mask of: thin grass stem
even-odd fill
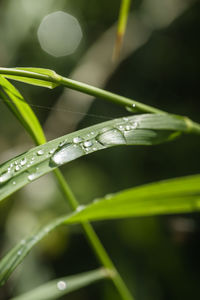
[[[130,293],[119,273],[116,269],[110,258],[98,237],[93,228],[89,222],[82,222],[81,225],[86,236],[98,260],[105,268],[110,270],[111,277],[110,275],[110,277],[123,300],[134,300],[133,296]],[[79,205],[74,195],[61,172],[58,168],[54,172],[54,173],[59,184],[62,190],[64,196],[68,201],[73,211],[77,209]]]

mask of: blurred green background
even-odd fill
[[[186,115],[199,123],[199,113],[200,21],[200,2],[188,0],[165,1],[151,0],[141,0],[133,1],[126,35],[120,58],[115,63],[111,60],[116,30],[116,24],[120,4],[120,0],[87,0],[42,0],[0,0],[0,63],[2,67],[29,66],[50,68],[60,74],[92,84],[173,113]],[[137,300],[200,299],[199,283],[200,251],[199,233],[200,229],[199,214],[169,216],[98,222],[94,224],[96,230],[106,248]],[[61,168],[80,203],[86,203],[103,195],[134,186],[163,179],[199,173],[199,144],[196,136],[184,136],[171,143],[152,147],[118,147],[105,150],[77,160]],[[12,296],[22,293],[54,278],[74,274],[97,267],[97,262],[85,239],[79,226],[74,226],[69,228],[60,228],[50,235],[35,248],[13,274],[6,285],[0,291],[0,300],[8,299]],[[123,109],[112,104],[61,88],[52,91],[17,83],[15,84],[30,104],[41,122],[49,140],[71,131],[113,118],[130,114]],[[0,204],[0,251],[1,257],[18,241],[35,228],[68,210],[60,192],[56,185],[52,176],[48,175],[35,182],[30,184]],[[57,11],[62,11],[75,17],[82,31],[82,39],[73,53],[58,57],[50,55],[41,48],[38,38],[38,28],[48,15]],[[32,147],[33,143],[20,125],[0,100],[0,163]],[[62,298],[74,300],[97,299],[119,299],[110,282],[101,282]],[[65,30],[61,35],[57,34],[60,41],[53,43],[50,31],[50,39],[55,48],[67,44],[68,34]]]

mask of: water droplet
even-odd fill
[[[59,281],[57,284],[57,288],[60,290],[65,290],[67,286],[66,282],[64,281]]]
[[[15,168],[15,171],[19,171],[20,170],[20,166],[18,164]]]
[[[113,194],[107,194],[105,197],[106,200],[108,200],[112,198],[113,196]]]
[[[95,147],[93,147],[92,150],[95,151],[98,149]]]
[[[79,212],[85,209],[86,206],[84,205],[79,205],[76,209],[77,212]]]
[[[105,132],[101,133],[97,136],[97,140],[103,145],[111,145],[126,144],[126,142],[123,135],[120,131],[116,129],[112,129]]]
[[[90,140],[88,140],[84,142],[83,145],[83,146],[87,148],[92,146],[93,144],[94,143]]]
[[[24,158],[20,161],[20,165],[23,166],[27,163],[27,159],[25,158]]]
[[[38,174],[37,173],[33,173],[29,175],[28,176],[28,180],[31,181],[32,181],[38,177]]]
[[[74,139],[73,137],[73,142],[76,144],[82,142],[84,140],[80,137],[75,137]]]
[[[18,254],[19,256],[22,254],[22,250],[20,250],[17,252],[17,256]]]
[[[37,151],[37,155],[40,156],[44,154],[44,151],[42,149]]]
[[[132,105],[128,106],[125,107],[127,111],[131,112],[135,112],[136,111],[135,107],[136,109],[136,105],[134,102]]]
[[[136,122],[131,122],[131,129],[136,129],[138,127],[138,123]]]
[[[130,120],[126,117],[123,117],[123,121],[128,122]]]
[[[13,181],[13,185],[17,184],[15,183],[17,182]]]
[[[126,125],[125,128],[125,130],[128,130],[126,131],[131,130],[131,126],[130,125]]]
[[[65,145],[66,144],[66,140],[63,141],[59,143],[59,147],[61,147]]]
[[[55,148],[51,150],[50,149],[49,154],[53,154],[55,152]]]
[[[0,184],[3,183],[7,181],[11,178],[11,172],[9,171],[7,171],[3,173],[0,175]]]
[[[60,148],[55,152],[51,158],[51,162],[56,165],[61,165],[65,163],[73,160],[85,154],[81,146],[72,144],[66,144],[61,148]]]

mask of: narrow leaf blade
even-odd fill
[[[37,86],[48,88],[52,89],[58,86],[59,84],[54,82],[53,80],[54,78],[58,78],[58,75],[53,71],[48,69],[38,68],[15,68],[15,70],[22,70],[33,73],[38,74],[47,75],[49,80],[45,80],[28,77],[24,77],[15,75],[8,75],[6,74],[2,76],[6,77],[6,78],[18,81]]]
[[[93,221],[96,220],[130,217],[138,217],[160,215],[164,214],[185,213],[200,211],[200,174],[181,178],[177,178],[158,182],[130,189],[103,198],[90,205],[78,215],[73,217],[73,219],[79,221],[82,217],[82,221],[87,220]]]
[[[176,136],[178,132],[187,132],[187,125],[185,120],[171,115],[159,115],[145,114],[145,115],[126,117],[109,121],[92,126],[64,136],[32,149],[16,158],[12,159],[0,166],[0,200],[1,200],[32,181],[51,171],[57,167],[85,155],[90,154],[96,151],[119,145],[152,145],[167,141],[168,141]]]
[[[6,79],[2,76],[0,76],[0,85],[5,93],[5,96],[2,96],[2,98],[6,104],[14,114],[19,119],[22,124],[37,143],[38,144],[42,144],[46,142],[46,140],[43,131],[37,118],[32,110],[28,104],[18,90]]]
[[[71,276],[69,276],[57,279],[49,282],[39,287],[38,287],[31,291],[17,297],[10,299],[13,300],[34,300],[38,299],[47,300],[52,300],[60,298],[60,297],[77,290],[81,288],[85,287],[98,281],[104,279],[108,277],[109,273],[106,269],[102,268],[100,269],[99,269]]]
[[[66,224],[81,223],[85,221],[92,221],[108,219],[114,219],[132,217],[138,217],[177,213],[185,213],[196,212],[200,210],[200,174],[179,178],[171,179],[137,187],[122,191],[116,194],[110,195],[93,202],[81,210],[77,208],[76,212],[58,218],[27,238],[23,240],[7,253],[0,262],[0,285],[3,285],[13,271],[17,267],[36,244],[48,234],[59,226]]]

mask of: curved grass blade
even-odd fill
[[[96,200],[87,206],[85,207],[79,207],[74,213],[60,217],[55,220],[34,234],[23,240],[14,247],[0,262],[0,285],[3,285],[13,271],[17,267],[36,244],[48,234],[59,226],[65,224],[81,223],[85,221],[92,221],[108,219],[147,216],[167,214],[178,213],[187,213],[200,211],[200,174],[196,175],[162,181],[137,187],[122,191],[112,195],[108,195],[101,199]]]
[[[49,69],[37,68],[14,68],[17,70],[21,70],[37,74],[47,75],[49,77],[49,81],[47,80],[37,79],[28,77],[24,77],[13,75],[2,75],[5,77],[9,79],[10,79],[22,82],[29,84],[43,87],[52,89],[58,86],[60,84],[52,81],[52,80],[59,77],[55,72]]]
[[[0,76],[0,85],[2,88],[4,92],[1,92],[2,99],[3,99],[5,103],[13,113],[18,119],[32,137],[37,144],[42,144],[46,142],[46,140],[42,129],[38,120],[34,113],[30,107],[18,90],[6,79],[2,76]]]
[[[90,127],[67,135],[51,141],[43,145],[34,148],[5,163],[0,166],[0,200],[1,200],[32,181],[51,171],[61,165],[85,155],[90,154],[96,151],[119,145],[151,145],[156,144],[170,140],[176,136],[180,132],[188,132],[187,123],[184,118],[180,118],[172,115],[158,115],[147,114],[143,115],[126,117],[105,122]]]
[[[102,268],[101,269],[97,269],[95,270],[82,273],[57,279],[49,282],[43,285],[38,287],[31,291],[17,297],[12,298],[11,300],[52,300],[57,299],[71,292],[75,291],[79,289],[87,286],[96,282],[100,280],[105,279],[110,277],[109,270]]]
[[[55,220],[40,230],[26,238],[26,239],[21,240],[18,244],[7,253],[0,262],[0,286],[3,285],[10,275],[14,270],[22,261],[34,246],[41,240],[50,232],[55,229],[70,217],[70,214],[69,216],[65,215],[64,217],[60,217]]]
[[[93,221],[107,219],[131,217],[140,217],[167,214],[196,212],[200,210],[200,174],[196,175],[162,181],[122,191],[112,195],[108,195],[101,199],[94,201],[94,203],[88,206],[77,215],[74,215],[72,219],[73,221],[77,220],[79,222],[81,217],[82,221],[86,220]]]

